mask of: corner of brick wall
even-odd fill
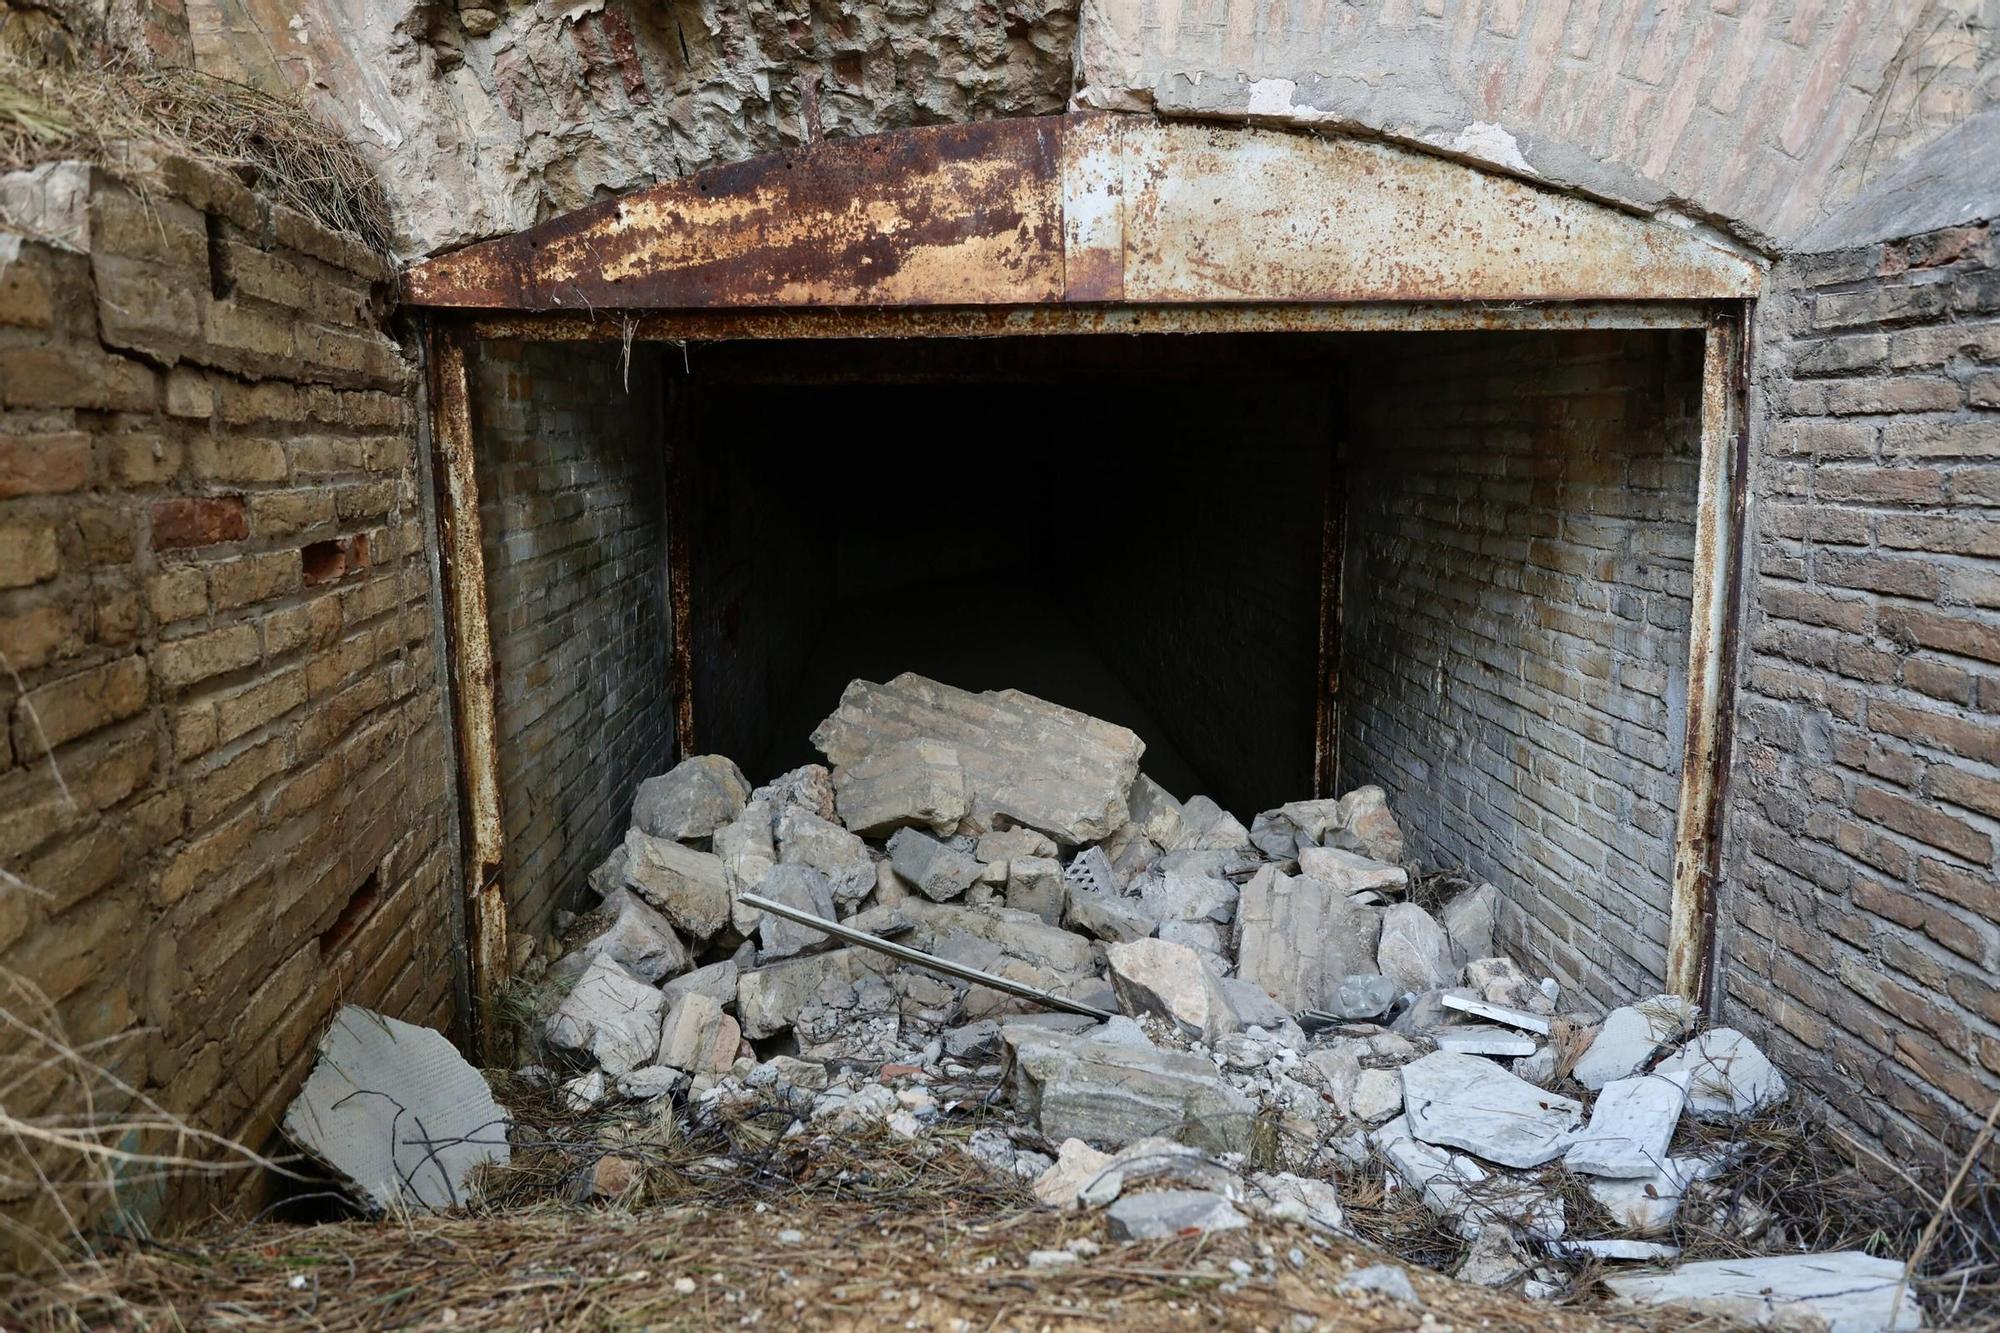
[[[2000,269],[1993,230],[1980,225],[1780,263],[1760,313],[1762,437],[1756,452],[1743,646],[1724,888],[1723,973],[1726,1017],[1764,1040],[1782,1066],[1822,1095],[1844,1128],[1906,1159],[1959,1149],[2000,1093],[2000,713]]]
[[[344,1000],[438,1026],[454,1020],[449,744],[441,709],[416,453],[413,367],[385,331],[392,271],[368,250],[203,168],[169,161],[142,189],[80,164],[0,177],[0,215],[31,234],[0,231],[0,863],[0,968],[45,995],[65,1037],[194,1128],[261,1147],[309,1068],[318,1030]],[[50,1075],[9,1092],[11,1114],[80,1109],[76,1082]],[[107,1085],[95,1089],[98,1113],[113,1116],[130,1105]],[[172,1201],[133,1197],[131,1205],[158,1212]]]

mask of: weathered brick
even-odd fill
[[[331,524],[335,518],[334,492],[328,488],[307,488],[294,490],[259,493],[250,498],[250,525],[260,537],[286,536],[309,529]]]
[[[225,611],[281,596],[298,590],[301,585],[300,557],[296,550],[279,551],[245,556],[212,564],[207,567],[210,603],[216,611]]]
[[[92,448],[89,436],[78,431],[58,434],[16,436],[0,435],[0,499],[29,494],[63,493],[80,489],[89,478]]]
[[[160,644],[152,654],[154,668],[163,683],[172,688],[181,688],[217,675],[247,667],[259,660],[261,652],[257,630],[249,625],[232,625]]]
[[[194,475],[204,480],[231,483],[264,483],[285,481],[288,475],[288,464],[284,448],[279,442],[266,438],[198,436],[192,444],[190,458]]]
[[[24,747],[28,741],[55,747],[140,712],[148,700],[148,671],[145,658],[134,655],[37,687],[16,704],[14,724],[18,746]]]
[[[150,411],[160,399],[160,374],[137,360],[69,346],[25,346],[0,349],[0,402],[14,408],[79,408],[116,411]]]
[[[178,498],[156,501],[151,508],[152,545],[155,550],[186,548],[240,540],[248,535],[244,501],[240,494],[216,497]]]
[[[218,742],[227,743],[305,703],[307,687],[302,669],[292,668],[215,702]]]
[[[50,526],[0,526],[0,588],[29,586],[53,577],[58,571],[60,564],[55,532]]]

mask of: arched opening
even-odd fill
[[[481,662],[457,700],[481,959],[502,970],[506,927],[536,930],[622,830],[625,794],[682,748],[729,751],[760,779],[809,757],[804,738],[848,679],[926,670],[974,688],[1017,686],[1135,727],[1169,782],[1211,794],[1244,819],[1280,801],[1371,780],[1388,787],[1427,860],[1465,865],[1509,895],[1514,948],[1586,995],[1707,986],[1710,856],[1724,746],[1740,448],[1740,318],[1760,279],[1753,262],[1693,232],[1444,161],[1357,141],[1088,116],[911,131],[742,164],[653,188],[417,267],[407,297],[432,311],[435,431],[460,660]]]

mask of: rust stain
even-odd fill
[[[416,265],[405,277],[405,302],[421,306],[550,311],[993,305],[1618,300],[1718,300],[1752,296],[1763,281],[1760,264],[1690,231],[1449,161],[1383,144],[1254,127],[1222,127],[1088,113],[897,131],[722,166],[581,210],[531,229]]]
[[[1740,587],[1742,526],[1746,503],[1747,437],[1743,422],[1741,360],[1745,322],[1734,316],[1716,316],[1704,339],[1701,411],[1701,446],[1691,593],[1687,716],[1677,812],[1666,977],[1671,992],[1707,1007],[1715,975],[1715,889],[1720,853]]]
[[[464,835],[465,889],[469,902],[474,1029],[482,1051],[498,1059],[497,999],[510,971],[507,912],[501,877],[504,841],[494,692],[496,676],[488,616],[465,344],[458,331],[433,325],[430,336],[431,399],[440,555],[445,594],[447,650],[452,667],[452,690]]]

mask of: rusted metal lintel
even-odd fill
[[[428,331],[433,459],[448,655],[453,667],[453,702],[471,965],[473,1028],[481,1053],[499,1059],[496,1000],[510,972],[507,909],[501,875],[504,843],[495,703],[495,669],[488,612],[465,341],[459,331],[434,321]]]
[[[1762,283],[1761,262],[1713,238],[1516,179],[1383,143],[1257,127],[1155,122],[1147,117],[1083,114],[909,129],[766,156],[663,183],[417,265],[405,275],[404,302],[414,306],[579,312],[810,307],[1327,302],[1717,300],[1751,296]]]
[[[1711,1007],[1716,973],[1716,885],[1720,869],[1740,599],[1743,531],[1747,498],[1747,427],[1743,405],[1746,317],[1739,313],[1714,315],[1705,334],[1701,390],[1701,447],[1692,574],[1686,726],[1677,814],[1666,981],[1673,994]]]
[[[1031,337],[1088,334],[1177,334],[1492,331],[1706,328],[1712,305],[1686,301],[1620,301],[1616,302],[1490,303],[1453,302],[1312,304],[1289,303],[950,307],[654,311],[632,316],[518,312],[468,315],[469,333],[478,338],[560,341],[711,341]]]

